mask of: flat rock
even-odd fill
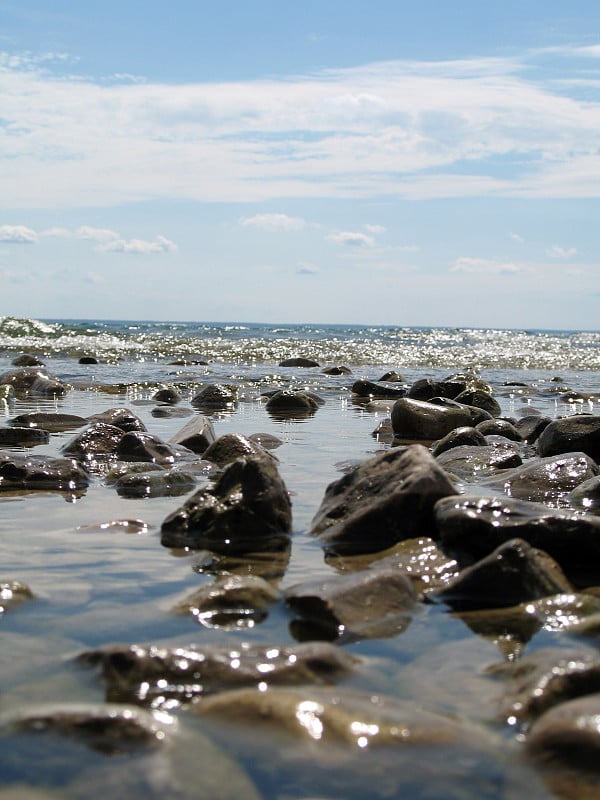
[[[209,419],[202,415],[197,414],[185,424],[176,434],[169,439],[169,444],[177,446],[180,445],[198,454],[203,454],[209,446],[216,441],[216,437],[213,425]]]
[[[312,522],[310,533],[317,536],[328,551],[342,554],[374,552],[385,550],[399,541],[430,534],[434,527],[433,506],[439,498],[457,494],[456,490],[446,474],[423,445],[412,445],[404,449],[393,449],[382,452],[363,462],[359,467],[328,486],[320,507]]]
[[[197,484],[197,479],[194,474],[178,469],[159,469],[149,471],[137,471],[122,475],[113,482],[119,496],[133,498],[180,496],[186,494],[193,490]]]
[[[9,421],[9,425],[20,427],[38,428],[52,433],[76,429],[84,426],[88,424],[88,420],[77,415],[49,412],[32,412],[16,416]]]
[[[519,467],[523,462],[517,448],[509,442],[501,443],[478,445],[463,445],[454,447],[436,456],[438,463],[455,478],[474,481],[497,474],[501,470]]]
[[[89,475],[77,460],[69,458],[55,458],[44,456],[25,455],[0,451],[0,491],[25,489],[26,490],[50,490],[70,492],[85,488],[89,485]]]
[[[255,624],[265,619],[267,608],[279,599],[280,594],[272,585],[262,578],[255,575],[228,575],[201,587],[181,601],[173,610],[178,614],[190,614],[202,624],[213,626],[233,626],[237,628]]]
[[[0,447],[13,446],[33,447],[42,444],[48,443],[50,436],[48,432],[42,429],[25,427],[10,426],[12,427],[0,427]]]

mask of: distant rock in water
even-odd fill
[[[304,357],[292,357],[279,362],[279,367],[300,367],[305,368],[318,367],[320,366],[318,362],[312,359]]]

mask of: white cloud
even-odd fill
[[[581,55],[597,58],[598,47],[556,49],[562,80],[577,79],[579,86],[557,85],[548,70],[531,70],[537,61],[554,57],[548,50],[530,51],[508,58],[476,58],[451,61],[391,61],[280,79],[171,85],[147,82],[103,83],[79,76],[51,75],[52,62],[68,59],[64,54],[0,56],[0,91],[3,123],[0,127],[0,204],[12,207],[95,207],[162,198],[210,201],[263,201],[286,197],[444,197],[493,195],[508,197],[600,197],[600,103],[593,92],[597,74],[579,71]],[[263,215],[277,230],[284,229],[288,216]]]
[[[384,233],[386,230],[385,226],[374,224],[365,224],[363,227],[367,232],[375,235]]]
[[[489,259],[470,257],[460,257],[455,261],[454,265],[449,268],[451,272],[481,273],[488,274],[495,274],[499,273],[506,274],[513,274],[521,272],[525,269],[524,265],[513,262],[498,261],[493,259]]]
[[[120,237],[118,233],[112,230],[108,229],[97,228],[92,226],[80,226],[75,232],[75,237],[82,239],[90,240],[101,243],[107,243],[119,239]]]
[[[342,232],[332,234],[327,237],[328,240],[338,244],[353,247],[371,247],[374,243],[373,237],[361,232],[342,231]]]
[[[117,252],[129,254],[147,254],[172,252],[177,250],[177,245],[166,237],[158,235],[154,241],[149,241],[138,239],[125,240],[120,238],[108,241],[99,245],[97,249],[102,252]]]
[[[514,232],[509,233],[509,238],[513,241],[517,242],[518,243],[523,243],[524,241],[523,237],[519,234]]]
[[[568,259],[574,257],[577,253],[577,249],[573,247],[567,249],[557,245],[554,245],[546,250],[547,255],[553,258],[564,259]]]
[[[0,241],[8,243],[23,244],[34,244],[38,242],[38,237],[35,231],[23,225],[4,225],[0,227]]]
[[[304,219],[296,217],[291,217],[282,213],[265,213],[263,214],[258,214],[248,218],[241,218],[240,225],[247,227],[254,227],[268,231],[295,231],[303,229],[306,223]]]

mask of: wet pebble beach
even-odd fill
[[[268,800],[399,798],[430,800],[584,800],[600,796],[600,334],[495,331],[183,325],[162,323],[66,323],[0,318],[0,738],[0,799],[111,798],[192,798]]]

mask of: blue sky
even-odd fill
[[[600,4],[595,1],[356,0],[284,3],[261,0],[72,3],[64,0],[0,0],[0,314],[44,318],[111,318],[599,329],[600,289]]]

